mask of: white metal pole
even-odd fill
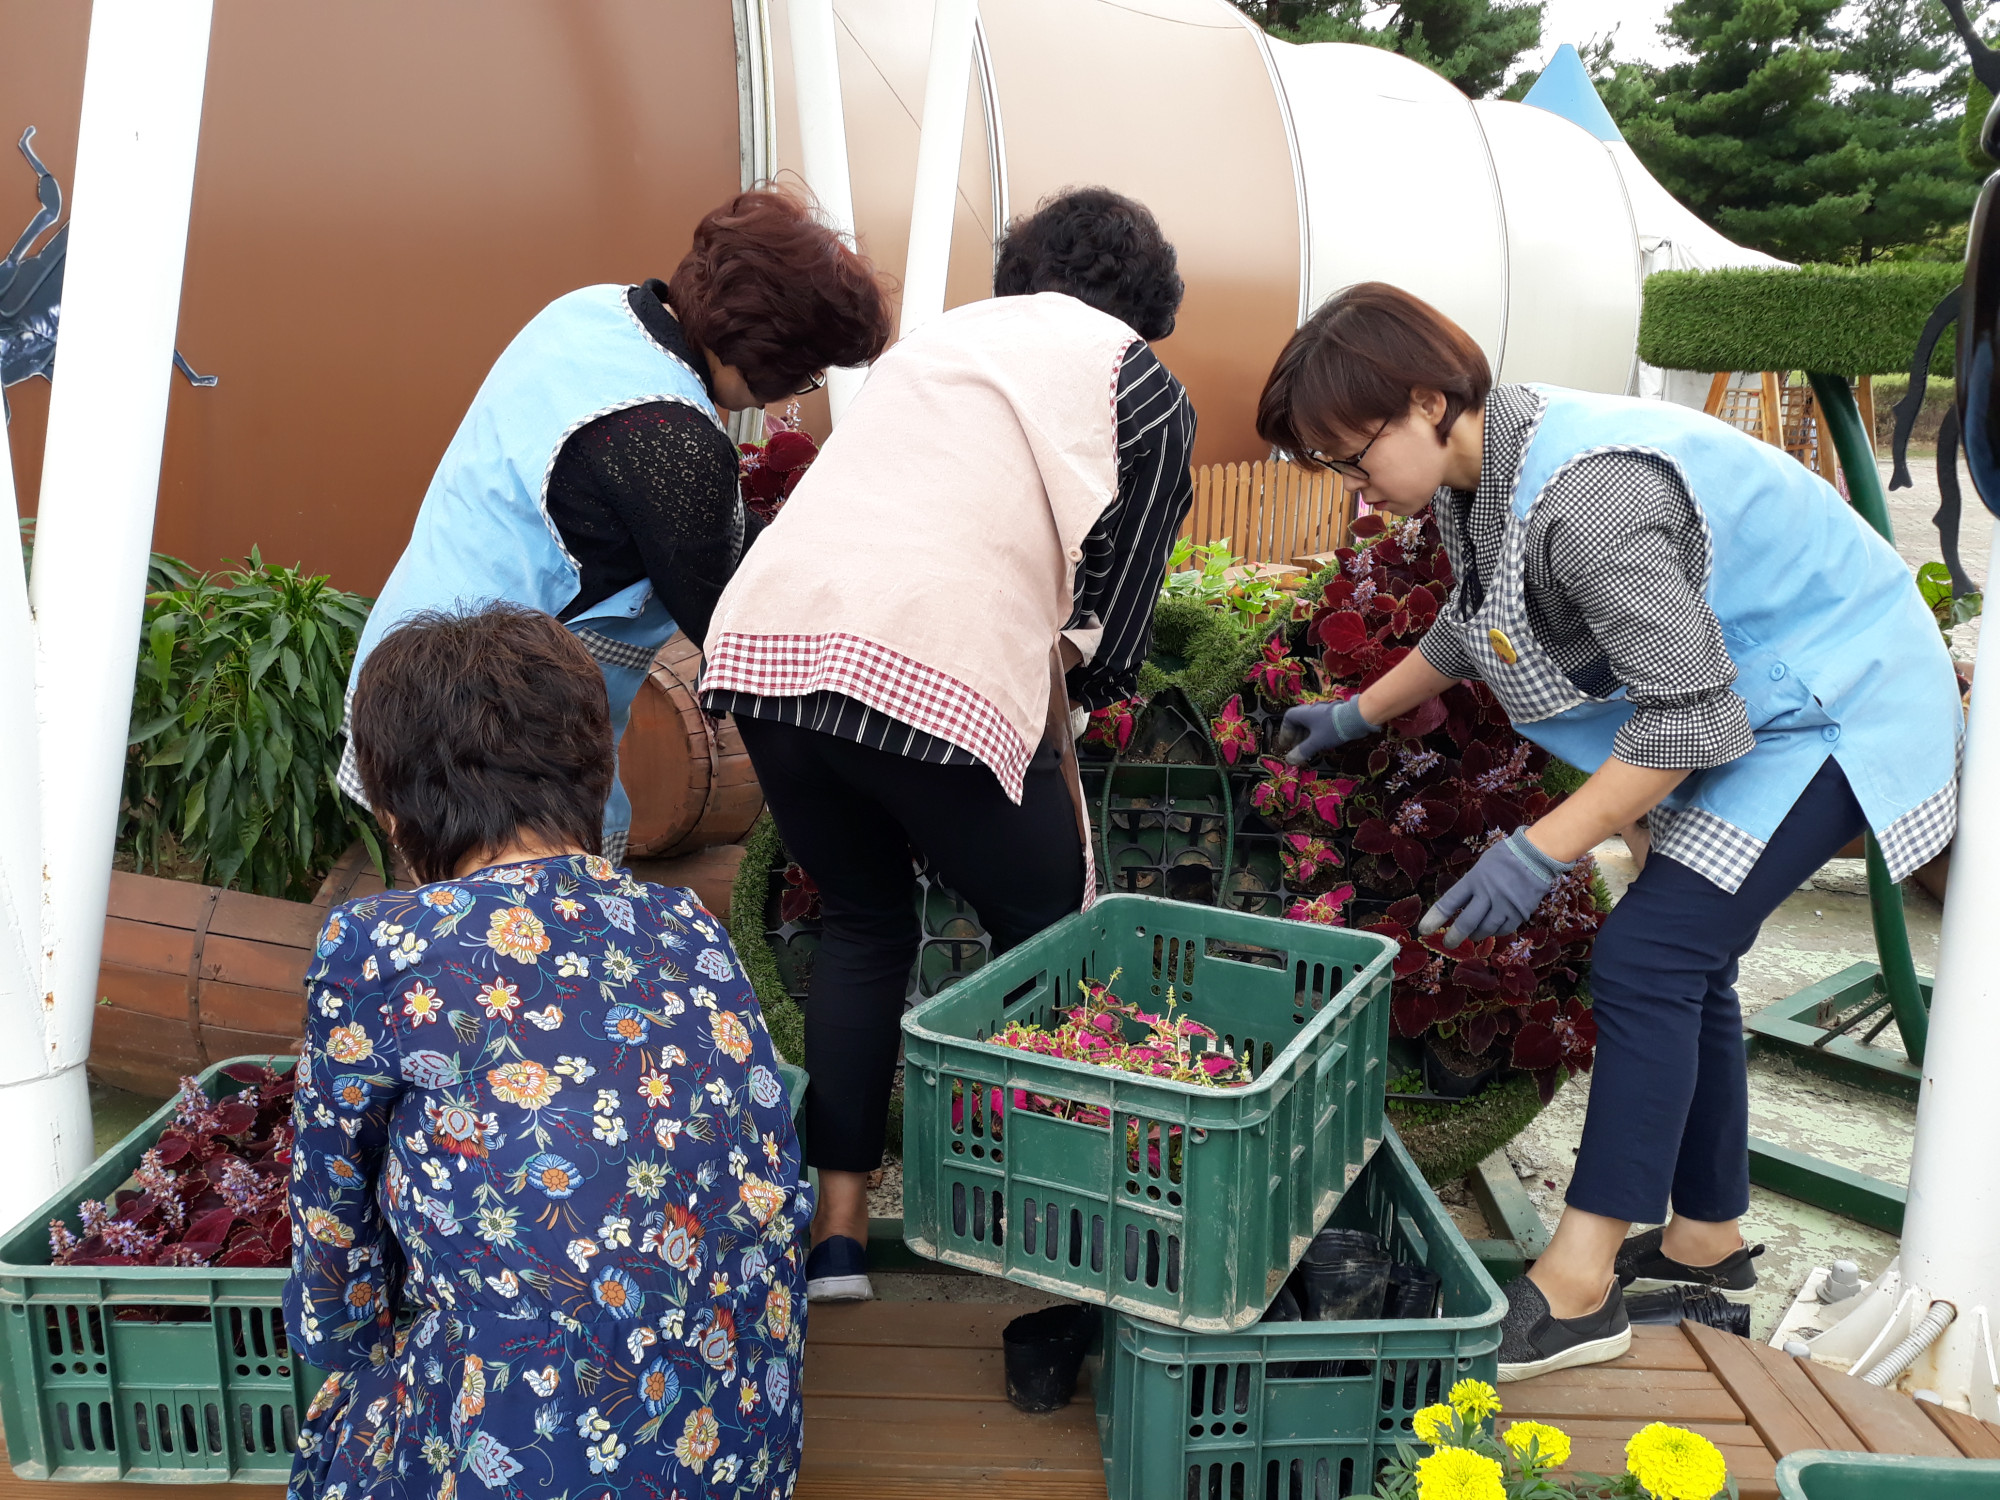
[[[1920,1097],[1900,1263],[1904,1283],[1955,1305],[1959,1315],[1902,1379],[1905,1387],[1934,1389],[1989,1420],[2000,1418],[2000,1395],[1995,1392],[1990,1323],[2000,1312],[2000,1177],[1993,1160],[1992,1067],[2000,1052],[2000,966],[1995,963],[1992,914],[2000,908],[2000,650],[1983,634],[1979,655],[1995,655],[1983,678],[1975,674],[1961,780],[1958,829],[1953,850]]]
[[[899,334],[904,336],[943,311],[944,305],[978,9],[977,0],[934,0],[929,60],[911,215]]]
[[[37,1076],[0,1088],[0,1137],[19,1152],[16,1168],[0,1175],[0,1221],[46,1197],[92,1158],[85,1077],[166,416],[205,80],[213,0],[95,0],[91,19],[73,188],[63,311],[45,451],[31,594],[41,651],[36,694],[40,711],[43,869],[42,977],[48,1041]]]
[[[790,0],[789,23],[796,100],[802,148],[802,174],[829,221],[853,243],[856,233],[832,0]],[[828,372],[827,387],[832,421],[837,424],[865,379],[866,370],[836,368]]]

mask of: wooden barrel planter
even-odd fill
[[[325,908],[156,877],[113,872],[90,1057],[90,1070],[101,1082],[162,1099],[175,1091],[180,1076],[197,1073],[212,1062],[243,1054],[296,1054],[304,1022],[303,978],[324,918]]]
[[[633,805],[629,852],[636,857],[669,857],[741,841],[762,810],[763,799],[743,743],[731,719],[713,723],[701,710],[695,693],[702,662],[697,644],[678,632],[657,652],[648,680],[635,699],[619,753],[621,779]]]

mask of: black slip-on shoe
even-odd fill
[[[1499,1353],[1498,1380],[1503,1383],[1524,1380],[1563,1369],[1609,1361],[1624,1355],[1631,1343],[1631,1329],[1620,1291],[1614,1284],[1599,1309],[1581,1318],[1565,1320],[1553,1317],[1543,1292],[1525,1275],[1508,1283],[1504,1289],[1510,1305],[1501,1325],[1502,1341]]]
[[[1615,1271],[1621,1287],[1628,1291],[1640,1292],[1669,1288],[1714,1289],[1733,1302],[1749,1303],[1758,1283],[1754,1259],[1764,1253],[1764,1245],[1745,1245],[1720,1262],[1706,1267],[1690,1266],[1666,1256],[1662,1248],[1663,1228],[1656,1227],[1626,1239],[1615,1261]]]

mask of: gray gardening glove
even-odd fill
[[[1290,745],[1285,757],[1290,765],[1301,765],[1319,754],[1363,737],[1381,727],[1367,721],[1358,708],[1359,694],[1337,703],[1310,703],[1288,709],[1284,716],[1283,741]]]
[[[1446,947],[1516,931],[1531,916],[1556,879],[1575,865],[1555,860],[1528,841],[1524,826],[1488,849],[1469,872],[1442,895],[1424,915],[1417,932],[1426,937],[1443,928]]]

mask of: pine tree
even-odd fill
[[[1238,5],[1275,35],[1296,42],[1347,42],[1394,50],[1440,73],[1468,94],[1478,98],[1500,92],[1522,55],[1539,47],[1543,7],[1541,0],[1237,0]]]
[[[1711,225],[1739,242],[1794,260],[1867,261],[1885,251],[1909,255],[1963,224],[1976,182],[1958,154],[1956,104],[1965,86],[1951,65],[1960,58],[1937,0],[1866,0],[1847,31],[1836,24],[1842,0],[1678,0],[1663,28],[1688,57],[1651,75],[1651,99],[1621,97],[1612,106],[1633,149],[1666,187]]]

